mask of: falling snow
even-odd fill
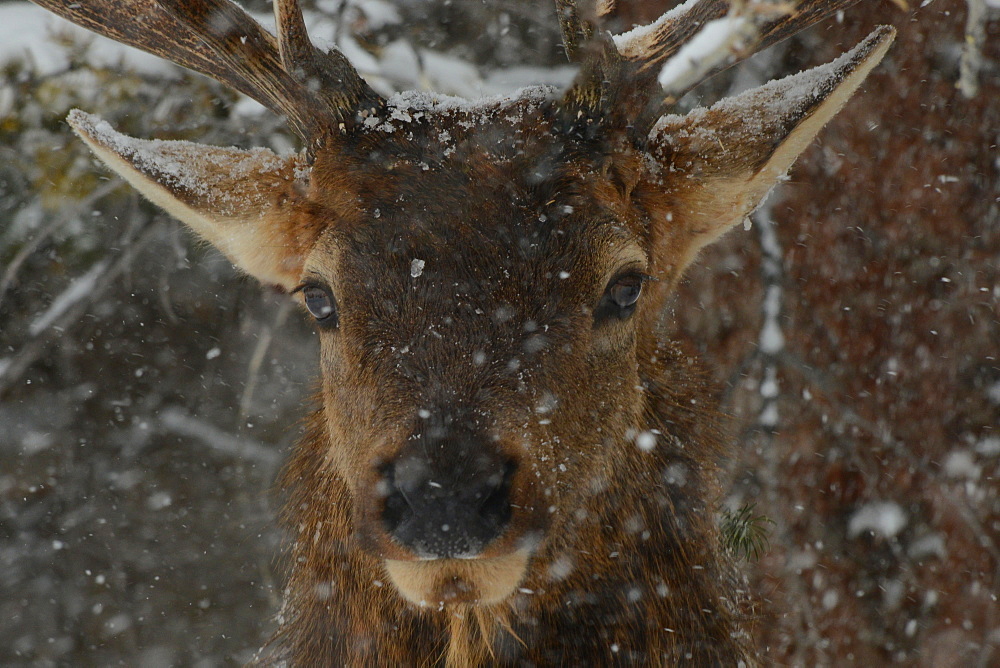
[[[856,511],[850,518],[848,525],[848,537],[856,538],[866,532],[870,532],[886,538],[895,538],[907,524],[907,515],[897,503],[891,502],[876,502],[867,504]]]
[[[162,60],[93,36],[23,2],[0,4],[0,134],[5,152],[0,169],[0,563],[0,664],[171,665],[247,663],[264,640],[281,594],[273,487],[317,373],[317,334],[284,295],[255,287],[97,167],[62,121],[74,106],[103,115],[73,114],[78,124],[200,196],[216,196],[180,160],[191,140],[242,148],[240,169],[281,169],[279,160],[299,147],[260,104],[231,94]],[[727,469],[734,506],[749,502],[775,521],[766,557],[744,567],[749,583],[767,594],[762,640],[775,664],[833,665],[853,661],[941,664],[957,660],[992,666],[997,660],[996,541],[1000,473],[997,236],[998,169],[997,0],[936,0],[908,15],[889,3],[873,3],[750,64],[761,80],[826,61],[870,25],[894,22],[902,32],[885,66],[823,135],[753,221],[702,254],[664,318],[688,350],[703,352],[708,374],[721,389],[738,453]],[[321,43],[344,49],[378,91],[392,97],[388,116],[374,130],[398,133],[430,111],[475,114],[549,99],[577,73],[540,47],[555,31],[551,10],[521,1],[501,25],[496,5],[472,3],[431,37],[415,39],[411,12],[459,5],[365,0],[337,0],[321,0],[306,16]],[[714,47],[705,36],[660,70],[669,86],[711,60]],[[762,107],[782,111],[787,93],[805,100],[816,93],[816,71],[771,84]],[[528,429],[547,429],[570,406],[552,394],[530,398]],[[658,472],[663,486],[689,488],[702,473],[678,463]],[[683,104],[711,107],[731,84],[726,72]],[[639,430],[634,447],[652,454],[682,447],[662,434]],[[614,38],[622,48],[639,48],[668,18]],[[548,568],[546,585],[570,579],[579,565],[567,554]],[[463,358],[477,370],[508,366],[478,347]],[[434,278],[422,259],[405,258],[417,288]],[[706,25],[702,35],[737,34],[731,21]],[[551,276],[571,285],[586,272],[553,269]],[[643,596],[675,597],[683,594],[661,583]],[[572,462],[549,462],[565,479],[574,475]],[[607,650],[627,657],[628,646],[608,639]],[[338,595],[325,581],[314,592],[321,599]],[[511,314],[486,312],[499,323]]]

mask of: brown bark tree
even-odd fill
[[[733,464],[734,500],[757,503],[757,510],[773,520],[770,551],[752,570],[762,600],[761,649],[775,665],[901,664],[925,666],[994,665],[1000,658],[1000,580],[1000,123],[1000,13],[994,8],[967,27],[971,1],[940,0],[905,12],[889,2],[862,2],[846,13],[843,25],[823,26],[801,37],[778,58],[787,71],[829,58],[876,23],[896,24],[900,35],[883,64],[792,172],[790,182],[774,193],[749,234],[736,233],[705,255],[676,307],[677,326],[690,342],[713,358],[737,420],[742,456]],[[964,57],[979,89],[970,97],[959,88]],[[785,345],[776,351],[767,313],[774,312]]]

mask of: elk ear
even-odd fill
[[[896,34],[892,27],[879,27],[852,50],[831,63],[765,85],[720,102],[708,109],[697,109],[684,116],[666,116],[659,121],[651,134],[651,152],[659,166],[659,181],[670,183],[668,188],[650,199],[649,207],[657,222],[653,231],[654,266],[674,283],[702,248],[745,219],[758,206],[824,126],[838,112],[884,55]]]
[[[266,149],[245,150],[207,146],[183,141],[139,140],[116,132],[107,122],[78,110],[72,110],[67,121],[99,158],[152,202],[163,208],[221,251],[239,268],[263,282],[291,289],[299,282],[304,258],[321,230],[315,218],[310,215],[303,196],[305,163],[301,156],[281,157]]]

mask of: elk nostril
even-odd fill
[[[413,509],[403,493],[396,483],[393,466],[388,464],[380,468],[383,478],[385,494],[382,516],[382,520],[386,530],[390,534],[394,534],[403,522],[413,515]]]
[[[423,557],[469,557],[477,555],[491,542],[503,533],[512,518],[511,492],[516,466],[511,460],[501,465],[494,458],[492,467],[483,461],[472,471],[461,467],[433,470],[423,462],[404,457],[396,462],[381,467],[383,495],[381,518],[384,530],[399,544],[408,548]]]
[[[479,507],[479,515],[498,535],[510,520],[512,512],[510,501],[510,495],[513,477],[516,470],[516,465],[513,461],[509,461],[505,464],[503,474],[495,488],[488,492],[483,499]]]

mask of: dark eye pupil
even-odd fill
[[[642,284],[641,278],[637,276],[625,276],[618,280],[615,284],[610,287],[610,297],[619,308],[626,308],[632,306],[638,301],[641,292]]]
[[[606,289],[593,313],[595,327],[612,320],[624,320],[630,317],[634,312],[642,290],[643,276],[637,273],[629,273],[618,276],[610,283]]]
[[[303,294],[306,307],[310,313],[320,322],[326,324],[336,319],[336,310],[332,295],[323,288],[316,286],[311,286],[303,289]]]

